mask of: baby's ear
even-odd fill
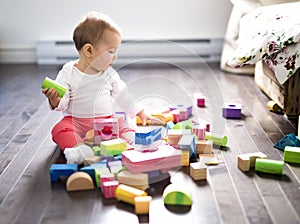
[[[93,46],[90,44],[88,43],[84,45],[82,49],[84,53],[87,57],[90,57],[92,55],[93,51]]]

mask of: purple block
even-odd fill
[[[235,119],[241,118],[241,112],[242,106],[241,104],[233,103],[227,103],[229,104],[225,104],[225,106],[223,108],[223,117],[226,118],[237,118]]]

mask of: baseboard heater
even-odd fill
[[[116,62],[121,64],[128,63],[148,63],[167,62],[174,63],[181,62],[185,63],[204,62],[219,62],[223,44],[223,39],[190,39],[186,40],[124,40],[118,50],[118,58]],[[42,40],[38,41],[36,51],[38,64],[63,64],[68,61],[78,58],[74,45],[72,41],[64,41],[54,40],[52,41]]]

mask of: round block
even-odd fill
[[[190,191],[188,190],[187,186],[172,184],[170,184],[164,189],[163,196],[164,203],[167,205],[176,205],[191,206],[192,204],[192,195]]]
[[[257,158],[255,164],[255,171],[259,172],[263,172],[266,173],[282,175],[283,173],[284,166],[284,162],[282,161],[266,159],[263,159]]]

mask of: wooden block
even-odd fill
[[[198,140],[203,140],[205,139],[206,131],[206,127],[203,125],[198,124],[200,125],[195,125],[192,130],[193,134],[195,134],[196,135]]]
[[[94,189],[94,184],[92,178],[87,173],[83,172],[75,172],[77,173],[73,173],[67,180],[66,187],[67,191],[77,191]]]
[[[138,196],[134,198],[135,209],[135,213],[138,214],[149,214],[150,203],[152,199],[152,197],[150,196]]]
[[[148,188],[149,186],[148,174],[144,173],[142,173],[134,174],[129,171],[124,170],[117,175],[117,179],[121,184],[125,184],[136,188],[139,189],[144,190]]]
[[[196,143],[196,154],[211,154],[213,149],[213,141],[211,140],[198,140]]]
[[[196,162],[194,163],[190,163],[190,176],[195,180],[206,180],[207,176],[207,166],[203,164],[200,162]]]
[[[148,128],[140,130],[135,133],[135,144],[148,145],[160,139],[161,139],[162,135],[162,128],[157,128],[152,130]]]
[[[147,196],[147,193],[144,191],[128,186],[129,185],[120,184],[116,189],[115,194],[116,198],[121,201],[126,202],[130,204],[134,205],[135,201],[134,200],[135,197],[140,196]]]
[[[285,162],[296,163],[300,163],[300,147],[285,146],[284,153],[284,160]]]
[[[199,154],[199,157],[200,163],[207,165],[218,165],[219,163],[218,159],[215,153],[214,155],[213,153],[211,154]]]
[[[228,140],[226,135],[222,135],[210,133],[211,132],[206,132],[206,140],[213,140],[213,144],[223,146],[221,147],[226,147],[227,143],[227,139]]]
[[[100,142],[119,138],[119,128],[118,119],[116,118],[110,118],[106,119],[102,118],[100,119],[95,119],[94,124],[94,138],[95,144],[100,144]]]
[[[193,135],[182,135],[182,136],[179,141],[177,145],[178,145],[178,147],[182,150],[188,150],[190,152],[190,156],[192,155],[196,155],[196,143],[195,136]]]
[[[115,139],[104,141],[103,141],[100,143],[101,155],[107,156],[111,156],[121,154],[122,152],[127,150],[127,143],[124,139],[118,138],[119,139]]]
[[[61,176],[65,176],[68,177],[74,173],[78,171],[78,165],[76,164],[52,164],[49,170],[50,172],[50,178],[51,182],[55,182],[58,181]]]
[[[114,181],[115,179],[115,178],[114,174],[110,173],[108,174],[101,174],[99,175],[100,179],[100,183],[101,189],[103,188],[103,184],[108,181]]]
[[[192,134],[192,130],[190,129],[170,129],[172,130],[168,130],[168,144],[173,145],[177,145],[180,139],[183,135],[187,135],[188,133],[188,135]]]
[[[241,117],[241,115],[242,105],[237,103],[228,103],[224,105],[223,110],[223,117],[226,118],[240,119]]]
[[[190,152],[186,150],[181,150],[182,152],[181,161],[181,165],[184,166],[189,166]]]
[[[272,174],[282,175],[283,174],[284,166],[284,162],[282,161],[277,160],[263,159],[257,158],[255,162],[255,171],[258,172],[262,172]]]
[[[166,169],[181,166],[181,156],[182,152],[169,145],[163,145],[159,146],[157,151],[144,153],[136,150],[129,150],[122,153],[122,160],[123,164],[130,172],[135,173],[149,172],[149,171]]]
[[[88,131],[85,136],[86,141],[94,143],[94,129],[92,129]]]
[[[111,198],[115,198],[115,193],[118,186],[119,186],[119,182],[117,181],[105,181],[102,186],[102,192],[104,196],[106,199]]]
[[[241,171],[246,172],[250,170],[250,168],[256,167],[255,166],[255,162],[257,158],[266,159],[267,159],[267,157],[264,153],[260,152],[254,152],[256,153],[252,153],[242,154],[238,156],[238,167]]]
[[[191,206],[192,204],[192,195],[187,186],[174,184],[170,184],[164,189],[163,194],[163,196],[164,204],[169,205],[176,205]]]
[[[101,157],[99,156],[90,156],[92,157],[88,157],[84,158],[84,166],[88,166],[95,163],[100,161],[101,159]]]
[[[58,96],[62,98],[67,91],[67,87],[64,86],[55,81],[48,77],[46,77],[43,82],[41,86],[42,89],[49,88],[53,88],[57,91],[58,95]]]

